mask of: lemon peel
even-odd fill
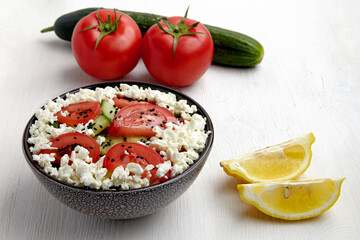
[[[244,201],[254,206],[264,213],[273,217],[288,220],[299,220],[314,217],[322,214],[332,207],[340,196],[341,186],[345,178],[332,179],[330,178],[323,178],[325,179],[303,180],[292,180],[263,183],[241,184],[237,185],[240,196]]]
[[[310,133],[303,136],[298,137],[291,140],[256,151],[237,158],[223,161],[220,164],[224,171],[230,176],[232,176],[244,182],[260,182],[296,179],[306,171],[310,164],[312,155],[311,146],[315,140],[313,133]]]

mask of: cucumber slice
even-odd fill
[[[105,136],[105,142],[102,143],[100,147],[100,154],[105,155],[110,148],[115,145],[119,143],[125,142],[125,138],[123,137],[114,137],[106,135],[102,135],[104,138]]]
[[[109,100],[105,99],[104,99],[101,104],[101,107],[102,113],[108,120],[112,121],[114,118],[119,109],[112,104],[111,104]]]
[[[135,137],[128,137],[126,138],[126,142],[137,142],[139,141],[143,143],[145,143],[151,138],[144,136],[139,136]]]
[[[89,129],[90,128],[94,131],[95,135],[97,135],[101,132],[107,127],[111,124],[111,121],[102,114],[101,114],[95,119],[93,124],[89,125]]]
[[[54,128],[58,128],[59,126],[59,122],[57,121],[55,121],[52,123],[49,122],[48,124],[49,126],[53,126]]]

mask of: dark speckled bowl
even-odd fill
[[[165,182],[156,185],[134,190],[121,190],[117,191],[109,190],[97,190],[71,186],[51,177],[42,171],[40,166],[32,160],[32,155],[29,149],[30,145],[26,142],[29,136],[29,129],[36,119],[35,115],[30,119],[24,131],[22,143],[25,157],[32,171],[38,179],[52,195],[69,207],[89,215],[110,219],[130,219],[145,216],[153,213],[172,202],[188,189],[200,172],[210,152],[213,143],[214,135],[213,126],[210,117],[203,108],[195,101],[189,97],[172,89],[157,85],[138,82],[122,82],[131,85],[135,84],[144,87],[150,87],[161,91],[174,93],[178,99],[186,99],[190,105],[197,105],[198,113],[207,118],[206,127],[205,131],[211,131],[208,137],[205,148],[197,161],[181,174]],[[121,82],[110,82],[83,87],[83,88],[94,89],[98,87],[115,86],[119,86]],[[77,92],[80,89],[75,89],[69,93]],[[64,94],[59,97],[64,97]]]

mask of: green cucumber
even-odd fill
[[[254,67],[262,61],[264,53],[263,46],[255,39],[241,33],[209,25],[204,24],[211,34],[214,44],[214,52],[213,63],[226,66],[239,67]],[[61,16],[56,20],[53,27],[45,28],[40,32],[46,32],[54,30],[56,35],[60,38],[67,41],[71,41],[72,33],[77,22],[82,18],[94,11],[95,11],[101,8],[86,8],[71,12]],[[138,25],[143,35],[155,22],[154,17],[161,18],[163,16],[146,13],[119,10],[122,12],[130,16]]]
[[[103,113],[96,117],[93,124],[90,124],[89,127],[90,128],[94,131],[95,135],[97,135],[100,133],[111,124],[112,121],[118,110],[118,108],[117,108],[110,103],[110,101],[106,100],[103,100],[100,106]]]
[[[57,121],[52,122],[54,123],[50,123],[49,121],[48,125],[54,127],[54,128],[58,128],[59,126],[59,122]]]
[[[139,141],[143,143],[145,143],[151,138],[144,136],[136,136],[134,137],[127,137],[125,141],[128,142],[135,142],[135,143]]]
[[[114,137],[106,135],[101,135],[99,136],[105,137],[105,141],[100,145],[100,154],[105,155],[110,148],[115,145],[119,143],[125,142],[125,138],[123,137]]]
[[[101,104],[100,106],[102,111],[102,114],[110,121],[112,121],[117,113],[119,109],[112,104],[109,100],[105,99],[104,99]]]
[[[97,135],[100,133],[107,127],[111,124],[111,121],[106,117],[102,114],[101,114],[97,116],[93,124],[89,124],[89,128],[91,128],[96,136]]]

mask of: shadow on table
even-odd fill
[[[157,84],[161,84],[154,79],[147,71],[143,65],[141,59],[138,64],[132,71],[125,75],[119,78],[112,80],[103,80],[95,78],[91,76],[86,73],[80,68],[76,62],[68,67],[65,71],[63,70],[60,84],[64,84],[72,86],[75,79],[78,86],[83,86],[100,83],[112,82],[121,81],[126,83],[126,81],[134,81],[152,83]]]
[[[47,48],[53,52],[61,51],[62,52],[68,52],[72,54],[71,42],[59,40],[60,39],[50,39],[52,40],[46,39],[42,39],[41,41],[40,39],[40,44]]]
[[[135,238],[146,237],[150,234],[155,234],[154,226],[160,226],[163,222],[162,211],[168,211],[165,208],[149,216],[130,220],[108,220],[86,215],[69,208],[61,203],[54,197],[39,183],[35,177],[26,174],[21,177],[8,192],[9,194],[4,199],[0,208],[0,212],[3,220],[0,226],[0,232],[6,234],[7,239],[104,239],[116,236],[123,238],[130,238],[136,236]],[[24,177],[28,176],[26,180]]]
[[[104,239],[118,237],[122,239],[131,238],[139,239],[146,238],[151,239],[152,235],[157,237],[158,231],[169,226],[169,221],[176,224],[176,217],[166,220],[167,213],[174,210],[171,205],[151,215],[145,217],[129,220],[107,220],[89,216],[78,212],[67,207],[61,203],[46,191],[33,176],[25,174],[7,191],[9,196],[5,197],[0,210],[3,221],[0,225],[0,232],[6,233],[7,239]],[[238,181],[230,179],[219,185],[221,189],[217,194],[221,199],[223,203],[217,210],[225,213],[231,218],[239,222],[250,221],[261,221],[264,223],[272,223],[277,222],[283,224],[292,224],[311,221],[317,221],[319,217],[313,219],[298,221],[287,221],[274,218],[266,215],[259,211],[254,207],[242,201],[238,195],[236,187]]]

